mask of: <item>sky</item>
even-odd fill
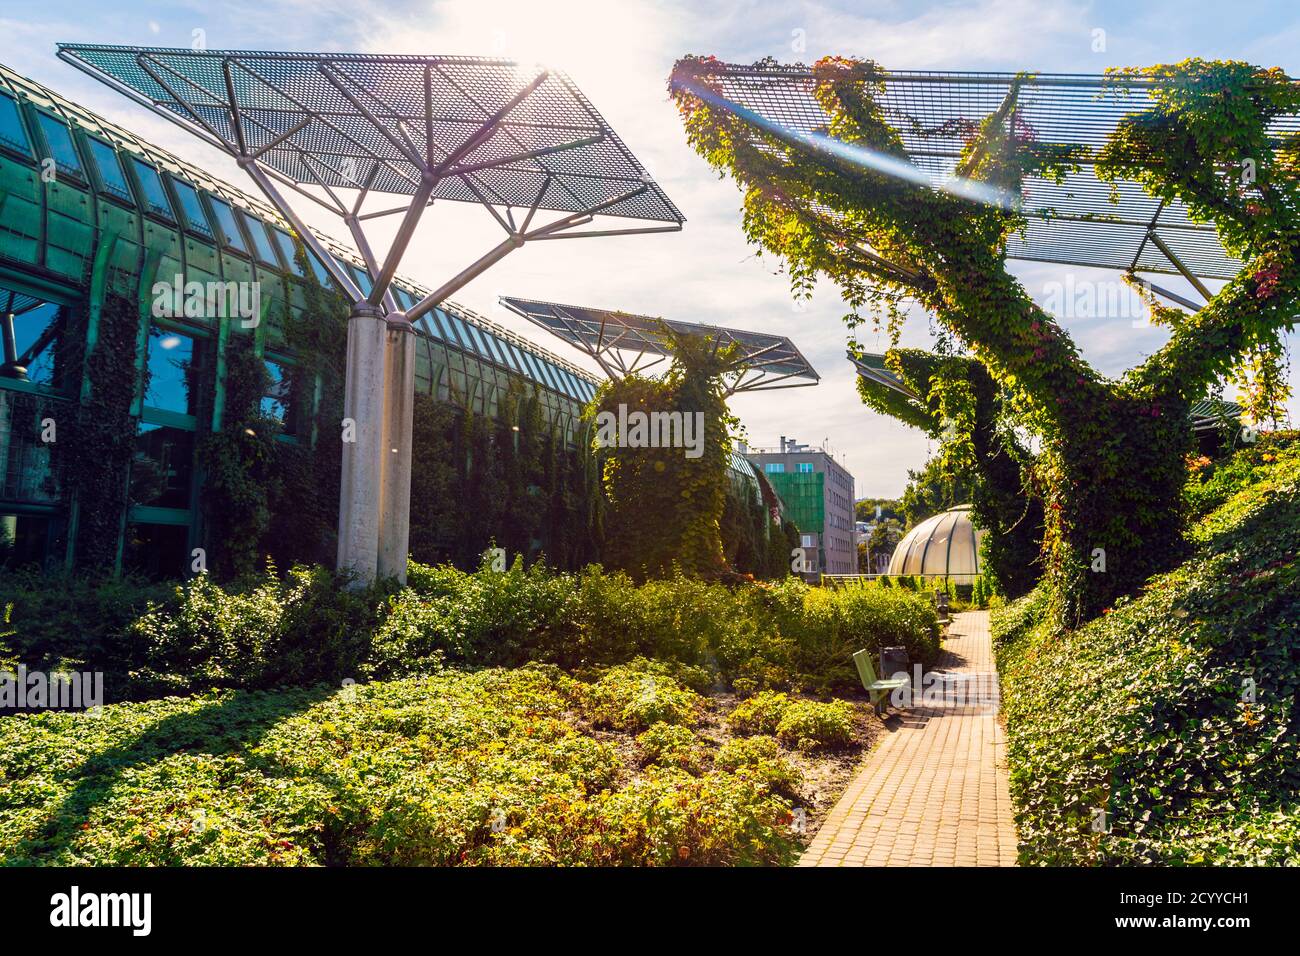
[[[823,377],[815,387],[738,395],[731,401],[752,445],[775,446],[780,435],[827,448],[854,474],[857,497],[896,497],[935,448],[922,434],[862,406],[846,351],[845,307],[831,283],[820,283],[809,303],[795,303],[774,259],[757,256],[740,229],[740,194],[734,182],[719,178],[688,146],[665,86],[672,64],[684,54],[710,54],[729,61],[750,62],[769,55],[786,62],[811,62],[826,54],[871,58],[889,68],[1098,73],[1108,67],[1177,61],[1189,56],[1242,59],[1300,76],[1300,7],[1291,2],[1079,2],[1075,0],[961,0],[945,3],[747,0],[255,0],[171,2],[50,0],[40,4],[0,4],[0,61],[253,193],[253,186],[225,155],[55,58],[56,40],[186,47],[201,39],[207,48],[490,55],[548,64],[569,74],[688,218],[682,233],[529,244],[462,289],[452,298],[589,369],[592,362],[498,305],[498,295],[516,295],[789,335]],[[480,206],[446,202],[426,214],[401,270],[432,288],[501,240],[500,229]],[[1062,316],[1085,357],[1103,374],[1118,375],[1160,347],[1166,333],[1123,314]],[[1118,282],[1117,272],[1022,262],[1010,266],[1038,302],[1050,306],[1064,283]],[[917,310],[904,328],[902,344],[925,347],[933,341],[929,319]],[[327,212],[303,209],[308,222],[338,237],[345,231]],[[866,347],[883,351],[891,342],[867,328],[857,332]],[[1186,295],[1183,280],[1165,276],[1161,284]],[[1292,389],[1300,393],[1300,369],[1291,368]],[[1293,397],[1289,413],[1300,421],[1300,401]]]

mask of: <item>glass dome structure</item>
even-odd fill
[[[919,574],[934,577],[944,577],[956,584],[972,584],[981,571],[978,553],[985,531],[974,527],[970,514],[970,505],[960,505],[923,521],[905,535],[895,549],[887,572],[890,576]]]

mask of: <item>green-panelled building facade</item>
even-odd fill
[[[269,376],[261,412],[279,421],[278,441],[309,444],[318,438],[312,422],[321,382],[287,388],[300,357],[286,340],[285,323],[304,314],[312,284],[329,285],[328,275],[271,207],[0,65],[0,487],[0,566],[40,563],[50,570],[74,565],[76,505],[64,492],[55,446],[59,431],[90,393],[88,370],[96,351],[99,314],[107,297],[123,298],[138,307],[134,401],[130,405],[137,436],[130,473],[119,476],[131,489],[117,547],[119,567],[156,572],[185,568],[188,554],[203,538],[201,502],[205,481],[196,460],[196,437],[220,427],[226,378],[225,360],[236,337],[248,335]],[[492,418],[512,381],[523,380],[539,399],[548,427],[572,440],[582,409],[599,386],[596,377],[468,310],[447,303],[418,322],[416,390]],[[160,317],[154,287],[163,282],[183,290],[193,282],[233,292],[216,316],[177,307]],[[367,275],[354,251],[322,235],[322,242],[368,292]],[[408,309],[430,290],[401,277],[393,288],[400,305]],[[233,289],[259,288],[256,317],[245,319]]]

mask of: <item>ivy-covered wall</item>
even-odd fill
[[[262,570],[268,561],[282,571],[298,563],[335,564],[348,310],[341,298],[308,279],[305,309],[280,308],[268,321],[284,334],[275,356],[292,422],[283,422],[263,407],[271,382],[258,334],[233,330],[215,338],[213,351],[185,371],[197,403],[194,460],[198,488],[192,544],[202,549],[200,559],[185,554],[186,574],[202,568],[225,581]],[[449,561],[465,569],[476,567],[488,546],[568,570],[602,559],[609,509],[601,460],[593,451],[589,424],[566,436],[549,424],[537,386],[515,375],[495,403],[492,418],[476,411],[453,384],[444,399],[417,390],[415,404],[410,553],[421,562]],[[71,422],[59,421],[59,440],[53,448],[80,572],[111,573],[122,565],[123,537],[133,512],[132,487],[142,483],[133,470],[157,468],[154,484],[165,481],[167,465],[137,458],[138,398],[147,391],[149,363],[140,355],[143,316],[138,302],[108,294],[95,317],[86,304],[66,310],[69,326],[60,360],[74,379],[85,365],[86,393]],[[635,521],[614,520],[625,555],[641,546],[628,533],[635,523],[657,535],[666,525],[676,529],[671,562],[720,575],[732,568],[762,578],[788,573],[791,530],[771,524],[766,508],[736,491],[726,477],[726,406],[707,372],[710,350],[702,348],[693,366],[682,365],[662,382],[636,386],[671,396],[675,406],[706,411],[710,422],[706,452],[700,460],[684,459],[679,448],[668,476],[655,472],[635,495]],[[96,345],[87,356],[83,347],[92,318],[96,324]]]

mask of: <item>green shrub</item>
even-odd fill
[[[595,683],[588,685],[580,692],[584,712],[595,726],[623,730],[643,730],[656,723],[692,725],[698,721],[698,712],[703,702],[701,697],[672,678],[643,667],[620,665],[609,669]]]
[[[517,664],[536,659],[559,663],[548,651],[564,643],[574,616],[574,583],[570,575],[554,573],[538,562],[526,569],[520,557],[505,571],[492,571],[486,559],[476,573],[466,574],[449,566],[437,568],[416,567],[413,573],[408,569],[408,582],[419,599],[406,594],[397,595],[397,609],[403,601],[424,599],[428,610],[412,612],[417,626],[422,619],[431,627],[424,646],[444,652],[448,660],[486,666]],[[403,640],[419,639],[414,635]]]
[[[1197,517],[1203,517],[1238,493],[1252,486],[1280,464],[1284,467],[1300,462],[1300,431],[1288,431],[1261,434],[1255,443],[1243,446],[1233,454],[1217,462],[1209,462],[1205,458],[1195,462],[1184,492],[1191,513]]]
[[[802,687],[816,693],[853,689],[861,683],[852,662],[852,654],[858,650],[892,646],[904,646],[911,660],[929,664],[937,658],[940,648],[936,611],[932,602],[922,596],[904,591],[867,586],[835,589],[809,588],[800,607],[785,620],[781,631],[791,633],[795,644],[793,666]]]
[[[319,567],[296,567],[280,580],[272,570],[242,586],[227,590],[202,574],[176,589],[175,604],[154,605],[127,629],[128,639],[139,643],[146,663],[131,675],[134,686],[152,695],[218,687],[267,688],[357,678],[368,653],[374,621],[375,592],[351,591],[339,575]]]
[[[1137,596],[1121,600],[1078,630],[1056,633],[1047,624],[1046,595],[1040,589],[993,616],[1008,732],[1008,753],[1023,862],[1053,865],[1300,864],[1300,741],[1295,733],[1300,665],[1300,459],[1292,452],[1276,453],[1268,462],[1250,448],[1240,456],[1250,464],[1251,478],[1192,528],[1193,555],[1174,571],[1151,578]],[[1099,812],[1106,812],[1107,832],[1093,832]],[[1230,461],[1223,472],[1242,474]]]
[[[1025,596],[1010,602],[992,612],[990,618],[990,629],[992,641],[995,648],[1021,640],[1032,630],[1040,626],[1047,618],[1049,607],[1050,593],[1046,584],[1041,584]]]
[[[704,753],[692,730],[679,725],[659,722],[637,736],[636,740],[644,755],[644,763],[668,767],[675,767],[691,773],[700,773],[704,763]]]
[[[783,757],[776,739],[768,735],[728,740],[718,751],[714,759],[715,768],[748,776],[766,786],[774,792],[797,799],[799,786],[802,782],[802,774]]]
[[[146,651],[130,633],[132,623],[151,608],[175,604],[174,588],[130,578],[89,579],[83,576],[44,576],[31,571],[8,571],[0,574],[0,609],[9,608],[9,622],[0,629],[0,669],[15,669],[20,662],[33,671],[99,671],[105,673],[105,693],[108,700],[121,699],[132,692],[130,673],[146,663]]]
[[[224,586],[203,575],[181,587],[148,590],[129,584],[69,588],[73,612],[60,608],[60,584],[33,579],[1,589],[13,598],[15,635],[0,635],[0,656],[32,664],[53,658],[108,672],[107,700],[147,697],[219,687],[261,688],[356,678],[383,678],[430,673],[446,665],[519,666],[532,662],[553,663],[575,672],[652,658],[672,665],[665,675],[700,692],[736,681],[743,694],[762,688],[825,692],[857,686],[850,655],[864,646],[903,645],[915,660],[930,661],[939,649],[933,608],[918,595],[886,588],[821,589],[791,578],[772,585],[707,583],[679,577],[637,586],[626,576],[591,567],[573,576],[518,562],[503,572],[484,567],[474,573],[410,563],[406,589],[384,585],[353,592],[337,574],[319,567],[296,567],[281,578],[273,570]]]
[[[727,717],[728,726],[736,733],[745,734],[774,734],[785,712],[792,703],[791,698],[785,693],[769,691],[762,691],[740,702]]]
[[[810,750],[820,748],[835,748],[845,746],[852,741],[854,713],[853,705],[847,701],[837,700],[827,703],[800,700],[793,702],[785,709],[775,731],[780,740],[801,750]]]

